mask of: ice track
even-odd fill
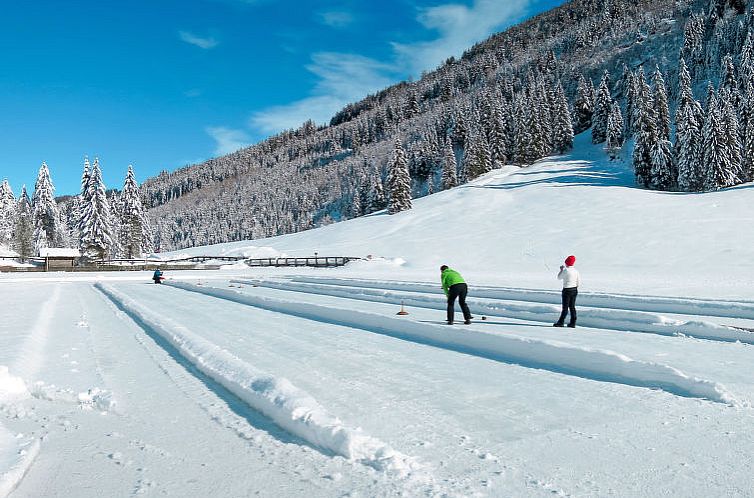
[[[339,309],[312,304],[252,295],[240,291],[216,288],[173,281],[170,286],[272,311],[367,331],[500,361],[577,376],[589,379],[664,390],[682,397],[702,398],[735,406],[747,406],[749,401],[740,399],[717,382],[690,376],[677,369],[667,365],[634,360],[624,355],[610,351],[572,346],[566,343],[531,339],[525,337],[496,335],[474,330],[462,331],[452,334],[443,326],[404,320],[373,313]]]

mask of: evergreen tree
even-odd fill
[[[612,103],[609,87],[610,84],[608,71],[605,71],[600,85],[598,90],[592,118],[592,143],[597,144],[605,142],[607,133],[607,123],[611,111]]]
[[[573,124],[574,134],[579,134],[591,127],[592,123],[592,118],[594,107],[594,103],[591,97],[590,87],[583,75],[579,75],[576,100],[574,104],[574,115]]]
[[[0,247],[10,248],[13,244],[13,239],[15,230],[15,226],[17,222],[17,202],[7,179],[4,179],[0,187]]]
[[[405,210],[411,209],[411,181],[408,169],[408,164],[401,140],[397,137],[395,145],[393,157],[390,163],[388,177],[389,200],[388,203],[388,213],[392,215]]]
[[[743,181],[750,181],[754,180],[754,112],[752,112],[751,106],[747,106],[750,112],[745,115],[746,122],[744,142],[743,157],[742,159],[743,163]],[[751,105],[754,105],[754,85],[750,80],[747,86],[747,98]]]
[[[32,201],[34,234],[33,235],[35,253],[39,253],[41,249],[49,247],[62,247],[62,235],[63,231],[60,225],[60,219],[57,206],[54,197],[54,188],[47,165],[44,161],[40,168],[35,185],[35,189]]]
[[[658,190],[671,190],[675,181],[673,174],[673,161],[671,144],[668,140],[660,139],[655,142],[651,151],[652,166],[651,177],[651,186]]]
[[[367,214],[369,214],[386,208],[387,204],[384,192],[383,184],[380,175],[377,171],[374,171],[371,178],[370,188],[367,203]]]
[[[678,109],[676,117],[677,127],[676,137],[677,153],[677,167],[678,171],[677,184],[680,191],[698,191],[703,189],[701,162],[701,125],[694,110],[692,105],[687,105]]]
[[[654,108],[656,113],[658,138],[660,140],[670,140],[670,121],[669,108],[666,88],[662,73],[658,65],[653,76],[654,96]]]
[[[491,155],[492,164],[496,167],[500,167],[504,165],[508,162],[508,155],[506,129],[506,124],[504,118],[502,107],[502,103],[499,99],[492,103],[490,110],[491,114],[490,119],[490,128],[488,136],[489,147]]]
[[[611,159],[617,158],[618,154],[624,143],[624,122],[620,107],[617,102],[613,102],[610,114],[608,118],[607,133],[606,139],[607,143],[607,151]]]
[[[131,165],[129,165],[123,188],[120,197],[121,201],[120,212],[121,225],[120,230],[120,247],[124,256],[129,259],[141,257],[145,254],[152,251],[151,231],[147,217],[140,198],[139,189]]]
[[[17,210],[17,218],[14,236],[14,249],[19,255],[24,262],[34,255],[34,234],[33,213],[30,200],[25,185],[22,188],[21,193],[18,199]]]
[[[625,118],[625,129],[624,136],[627,138],[633,137],[635,131],[634,124],[635,109],[637,96],[637,82],[636,77],[633,72],[630,72],[626,80],[626,86],[624,93],[626,97]]]
[[[725,134],[726,155],[730,158],[730,164],[731,170],[736,178],[734,184],[740,182],[743,176],[742,155],[742,147],[739,132],[739,124],[736,112],[731,100],[724,100],[722,104],[721,116]]]
[[[457,163],[451,140],[448,136],[444,149],[443,163],[442,180],[442,189],[445,190],[458,186],[457,169]]]
[[[636,141],[633,153],[633,163],[637,184],[644,187],[650,187],[652,183],[652,150],[658,140],[654,104],[649,87],[644,78],[643,69],[640,69],[637,81],[637,95],[635,111],[636,117],[635,125]]]
[[[85,213],[80,243],[81,252],[85,256],[92,259],[106,259],[112,257],[116,252],[116,247],[113,235],[112,221],[109,202],[106,196],[106,190],[102,178],[98,160],[96,157],[92,167],[88,190],[89,204],[84,207]]]
[[[718,105],[716,97],[713,93],[708,100],[707,109],[707,116],[704,124],[702,138],[702,163],[705,167],[703,188],[708,191],[720,189],[735,184],[735,177],[730,162],[730,158],[726,153],[727,147],[725,133],[725,128],[720,117]]]
[[[571,114],[568,106],[568,102],[560,81],[558,81],[555,91],[555,103],[553,117],[553,150],[557,153],[565,153],[573,148],[574,132],[571,119]]]

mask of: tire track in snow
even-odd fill
[[[683,397],[705,399],[734,406],[749,406],[748,401],[740,400],[719,383],[688,375],[677,369],[664,364],[639,361],[611,351],[577,347],[562,342],[538,340],[515,336],[503,336],[475,330],[453,330],[453,334],[449,336],[447,327],[399,319],[381,314],[349,310],[341,310],[319,305],[251,295],[238,291],[206,287],[174,281],[165,284],[170,286],[268,310],[308,319],[386,335],[410,341],[504,362],[566,374],[594,380],[662,390]]]
[[[600,308],[590,308],[579,305],[579,323],[584,326],[624,332],[635,332],[648,333],[666,336],[686,336],[723,342],[740,342],[754,345],[754,334],[749,330],[701,321],[684,321],[649,312]],[[301,292],[368,301],[396,304],[404,303],[410,306],[441,310],[446,310],[446,301],[444,297],[426,294],[437,294],[436,289],[419,291],[413,290],[403,292],[371,288],[361,285],[350,287],[343,285],[299,282],[298,278],[291,282],[268,280],[253,280],[235,279],[230,282],[256,285],[281,290]],[[470,306],[477,312],[481,312],[487,315],[505,317],[546,323],[550,323],[560,314],[560,306],[546,303],[510,302],[495,298],[494,301],[470,301]]]
[[[271,419],[280,427],[317,447],[371,467],[382,472],[411,480],[428,481],[427,469],[414,459],[396,451],[381,441],[364,433],[359,429],[348,428],[336,417],[327,412],[315,399],[283,378],[274,377],[262,372],[182,326],[162,317],[157,317],[134,300],[108,286],[98,283],[94,286],[110,299],[142,328],[163,338],[202,373],[212,379],[253,408]]]

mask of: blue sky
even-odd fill
[[[453,2],[418,0],[326,0],[310,1],[240,0],[133,0],[129,2],[39,0],[24,2],[4,2],[0,25],[0,179],[7,178],[17,196],[23,183],[31,190],[41,161],[48,161],[57,195],[74,194],[78,191],[84,155],[99,156],[107,186],[121,188],[128,164],[133,164],[138,180],[234,150],[311,119],[324,124],[342,106],[399,81],[419,77],[423,70],[431,70],[451,55],[458,56],[473,43],[526,18],[560,4],[564,0],[457,0]]]

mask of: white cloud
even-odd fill
[[[219,43],[217,40],[211,37],[207,38],[204,38],[187,31],[179,31],[179,38],[183,41],[201,48],[207,50],[216,47]]]
[[[422,71],[434,69],[450,56],[457,56],[474,44],[485,39],[502,26],[518,19],[526,13],[531,0],[475,0],[471,7],[459,4],[448,4],[420,9],[417,20],[426,28],[437,32],[439,36],[434,40],[411,43],[393,43],[393,47],[396,52],[399,64],[412,73],[418,76]]]
[[[242,148],[247,147],[252,144],[251,137],[245,131],[241,130],[224,127],[208,127],[204,130],[216,141],[215,155],[225,155],[236,151]]]
[[[253,114],[249,121],[249,125],[261,134],[273,134],[285,129],[298,128],[306,119],[311,119],[318,123],[326,123],[334,114],[347,104],[361,99],[368,95],[384,88],[394,82],[393,67],[359,55],[336,53],[317,53],[312,56],[312,62],[306,68],[319,77],[319,81],[313,89],[309,97],[285,105],[268,108]]]
[[[352,24],[354,19],[351,13],[343,11],[328,11],[326,12],[322,12],[318,14],[319,20],[325,25],[336,28],[343,28]]]
[[[318,82],[307,97],[285,105],[274,106],[253,113],[249,119],[248,125],[255,136],[267,136],[284,130],[297,128],[306,120],[311,119],[319,124],[327,123],[331,117],[349,103],[355,102],[392,84],[408,75],[418,76],[422,71],[434,69],[450,56],[458,56],[474,44],[485,39],[503,26],[510,24],[525,15],[531,0],[474,0],[472,6],[457,4],[447,4],[419,9],[417,21],[428,30],[436,34],[434,39],[410,43],[392,43],[396,55],[392,63],[382,63],[361,55],[326,52],[312,54],[312,63],[306,68],[318,77]],[[343,12],[327,12],[320,15],[323,23],[333,26],[342,25],[353,20],[350,15]],[[243,131],[224,128],[213,128],[222,131],[221,136],[231,135],[231,143],[245,143],[248,138]],[[228,149],[220,146],[221,140],[217,138],[219,151]]]

